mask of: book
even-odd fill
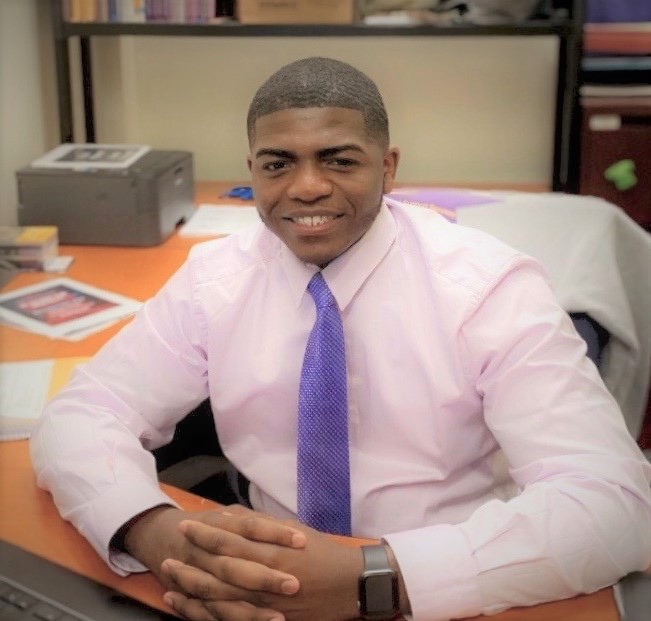
[[[117,21],[122,22],[145,22],[146,20],[145,0],[116,0],[117,4],[116,9]]]
[[[58,229],[54,226],[0,226],[0,259],[8,261],[20,269],[34,269],[43,270],[47,261],[58,256]]]
[[[88,357],[68,357],[66,358],[0,363],[0,440],[15,440],[28,438],[46,403],[52,397],[66,384],[75,367],[87,361]]]

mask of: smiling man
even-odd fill
[[[247,159],[259,212],[263,221],[301,261],[323,267],[342,254],[362,237],[371,226],[380,210],[383,194],[392,189],[399,157],[397,148],[389,146],[388,121],[381,98],[374,84],[364,76],[345,72],[316,86],[305,84],[303,89],[287,88],[288,84],[305,78],[293,74],[298,66],[293,65],[280,71],[259,90],[250,107],[247,122],[251,154]]]
[[[153,570],[170,590],[165,601],[194,621],[337,621],[354,618],[391,619],[402,613],[422,621],[464,617],[566,597],[602,588],[651,563],[650,467],[627,432],[620,412],[605,388],[567,314],[559,307],[539,263],[482,233],[451,224],[434,212],[383,198],[393,187],[400,152],[390,145],[386,111],[376,85],[357,69],[333,59],[309,58],[283,67],[258,90],[248,112],[249,164],[255,198],[263,223],[242,233],[195,246],[185,264],[124,330],[77,372],[67,387],[48,405],[30,446],[39,484],[52,492],[60,511],[80,529],[110,566],[119,573]],[[183,511],[159,490],[150,450],[169,441],[178,422],[208,396],[224,453],[250,481],[250,506],[192,514]],[[360,551],[325,533],[371,538]]]

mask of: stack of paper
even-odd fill
[[[88,359],[84,357],[72,357],[67,358],[5,363],[0,363],[0,440],[14,440],[28,438],[46,403],[68,380],[74,368]]]
[[[261,221],[255,207],[243,206],[201,204],[187,222],[179,230],[179,235],[183,237],[205,236],[210,237],[228,235],[238,232]]]
[[[104,329],[124,317],[132,314],[140,308],[142,302],[66,278],[58,278],[15,290],[0,296],[0,320],[15,327],[49,337],[74,341],[78,341],[93,333]]]
[[[10,262],[19,268],[43,269],[46,261],[55,258],[58,253],[58,231],[56,226],[0,226],[0,258]]]

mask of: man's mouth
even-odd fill
[[[302,226],[310,227],[314,227],[319,226],[336,219],[342,216],[340,215],[312,215],[310,216],[300,216],[288,218],[291,221]]]

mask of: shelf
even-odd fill
[[[67,22],[63,19],[61,0],[51,0],[61,137],[63,142],[73,142],[69,39],[76,38],[79,43],[86,138],[90,143],[95,141],[90,39],[96,36],[264,37],[420,37],[557,37],[559,42],[556,93],[552,188],[556,191],[576,192],[578,185],[578,166],[574,155],[579,138],[578,107],[579,76],[581,63],[583,0],[551,0],[554,10],[549,18],[528,20],[523,22],[495,25],[465,24],[373,24],[356,23],[347,25],[323,24],[260,25],[244,24],[231,20],[219,23],[197,24],[144,22],[137,23]]]
[[[563,36],[571,33],[574,27],[568,20],[555,21],[529,21],[518,24],[500,25],[439,25],[425,24],[403,25],[367,25],[363,24],[337,25],[314,24],[276,25],[244,25],[234,21],[217,24],[145,23],[133,23],[63,22],[62,27],[62,36],[118,36],[122,35],[153,36],[244,36],[248,37],[265,36],[311,37],[316,36],[456,36],[541,36],[550,35]]]

